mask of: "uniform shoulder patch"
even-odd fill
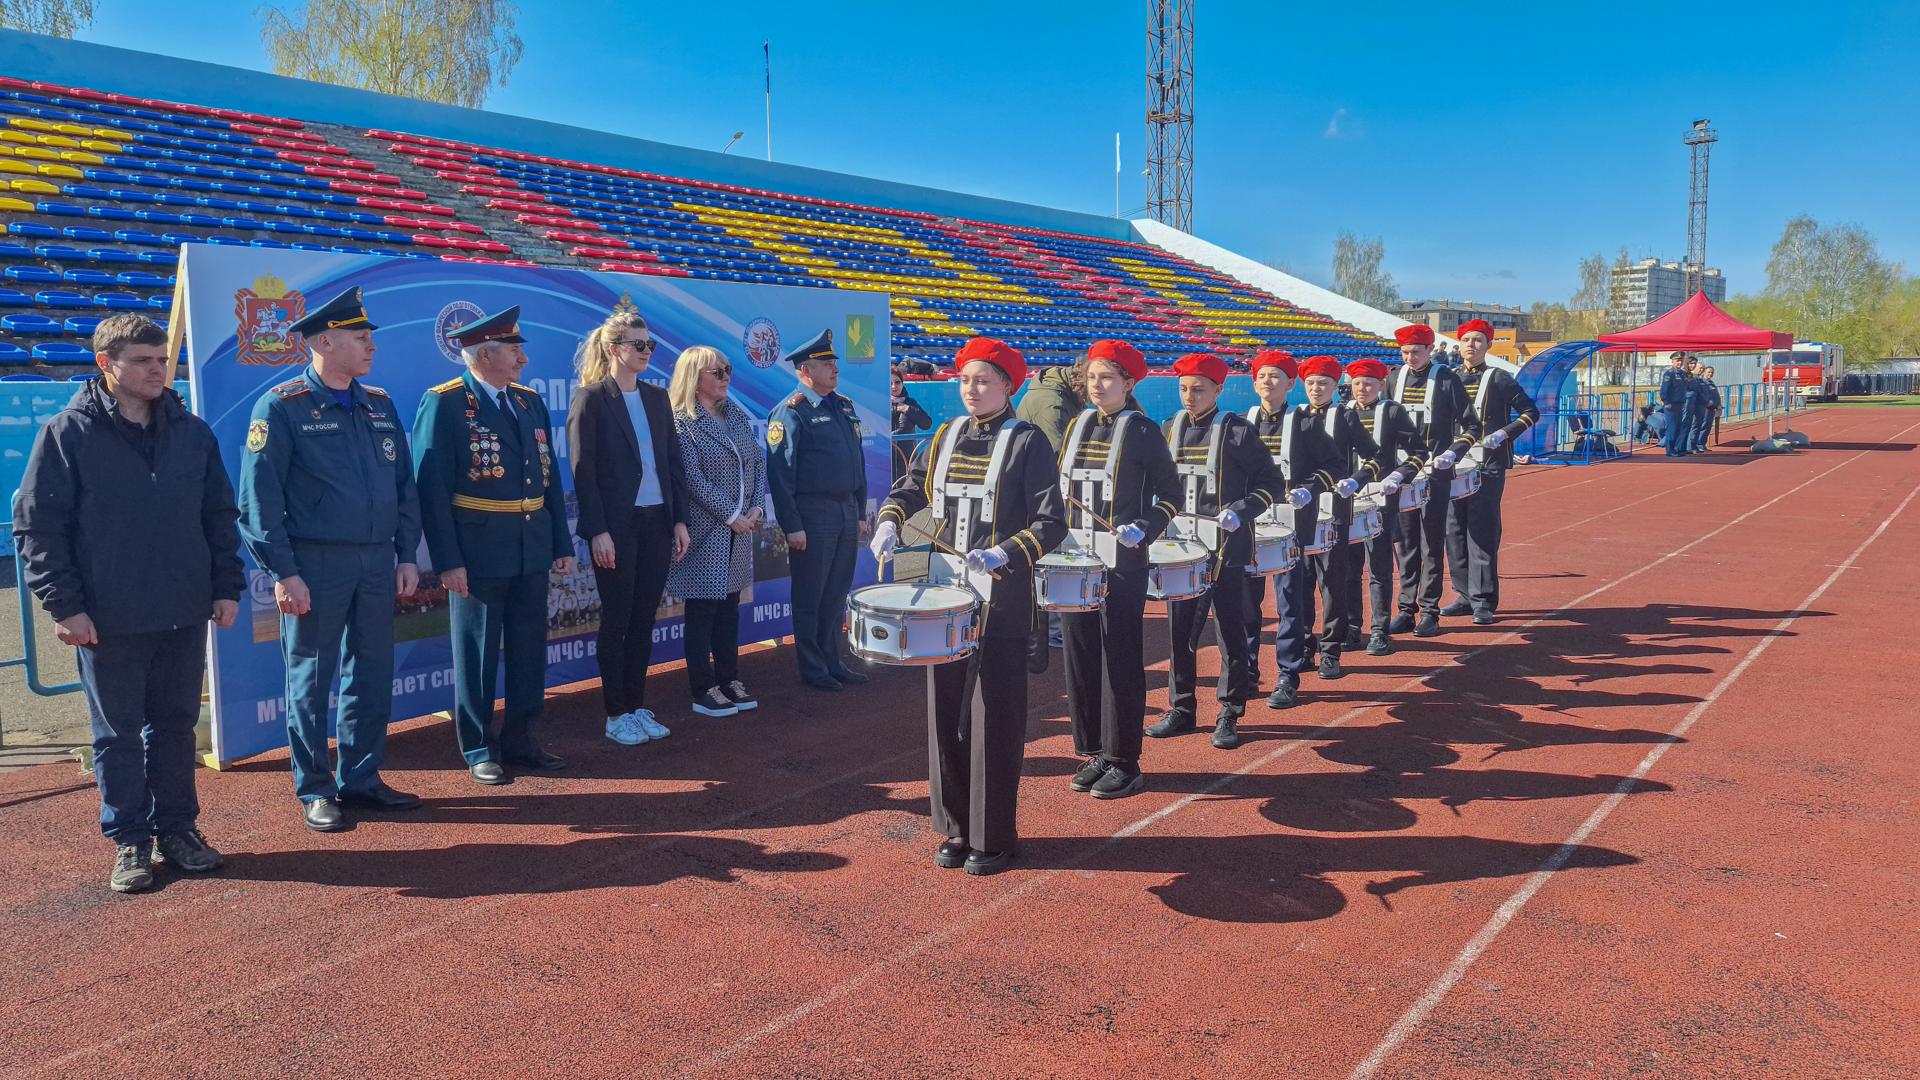
[[[805,397],[804,393],[796,393],[785,403],[790,407],[797,408],[805,405]]]
[[[510,382],[509,385],[510,388],[526,392],[531,394],[536,392],[529,386],[514,382]]]
[[[464,379],[456,377],[443,383],[430,388],[429,392],[437,394],[447,393],[464,387]]]
[[[311,386],[304,378],[294,380],[275,386],[272,392],[284,399],[295,397],[311,392]]]
[[[362,387],[368,394],[385,398],[390,398],[389,392],[380,387],[362,383]]]
[[[249,452],[257,454],[263,450],[267,443],[270,430],[269,422],[264,419],[255,419],[250,422],[246,442],[246,448]]]
[[[783,443],[785,436],[785,426],[783,422],[778,420],[771,420],[768,425],[767,434],[767,440],[769,447],[778,447]]]

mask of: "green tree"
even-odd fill
[[[1894,352],[1904,299],[1902,267],[1881,257],[1873,237],[1857,224],[1823,227],[1810,216],[1800,215],[1788,221],[1767,263],[1768,285],[1759,297],[1739,297],[1728,306],[1738,317],[1755,324],[1792,333],[1803,339],[1837,342],[1845,348],[1849,365],[1873,364]]]
[[[307,0],[294,14],[280,7],[261,8],[262,35],[275,71],[280,74],[453,105],[480,107],[495,87],[504,85],[523,54],[523,43],[515,32],[516,6],[505,0]]]
[[[0,0],[0,29],[12,29],[71,39],[78,31],[91,25],[94,17],[94,3],[90,0]]]
[[[1383,270],[1384,244],[1378,237],[1364,240],[1344,230],[1337,238],[1333,260],[1333,291],[1359,303],[1378,309],[1388,309],[1400,299],[1393,278]]]

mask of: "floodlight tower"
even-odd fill
[[[1193,0],[1148,0],[1147,132],[1148,152],[1148,210],[1151,217],[1182,231],[1191,233],[1193,152],[1192,136]]]
[[[1703,287],[1706,263],[1707,213],[1708,204],[1709,158],[1711,147],[1717,140],[1717,133],[1706,119],[1695,120],[1683,137],[1683,143],[1691,148],[1691,178],[1689,199],[1687,255],[1683,267],[1686,298],[1690,298]]]

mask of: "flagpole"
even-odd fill
[[[767,161],[771,162],[771,83],[770,60],[770,43],[763,39],[763,68],[765,79],[765,124],[766,128],[765,141],[765,156]]]
[[[1114,141],[1115,152],[1114,181],[1114,218],[1120,218],[1121,151],[1120,146],[1120,133],[1116,131]]]

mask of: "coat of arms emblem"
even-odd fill
[[[238,360],[243,365],[283,365],[303,361],[305,353],[299,348],[290,327],[306,315],[305,299],[299,291],[288,289],[284,282],[269,273],[255,280],[251,287],[238,290],[236,297]]]

